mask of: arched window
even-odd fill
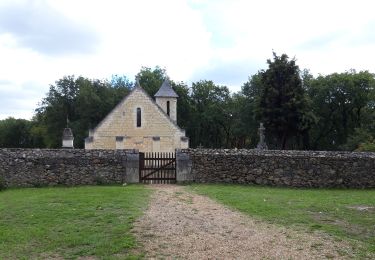
[[[141,108],[137,108],[137,117],[136,115],[137,123],[137,127],[141,127]]]
[[[170,101],[167,101],[167,115],[170,116]]]

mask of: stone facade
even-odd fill
[[[167,113],[167,102],[171,103],[170,104],[170,115],[169,115],[173,122],[177,123],[177,99],[175,98],[161,97],[157,97],[155,101],[156,101],[157,105],[166,113]]]
[[[178,127],[176,123],[176,98],[170,98],[170,116],[163,110],[166,105],[167,98],[163,97],[156,98],[160,104],[161,108],[139,85],[133,89],[131,93],[121,101],[95,129],[90,131],[89,137],[85,141],[85,149],[137,149],[142,152],[174,152],[175,149],[188,148],[189,142],[185,135],[185,131]],[[137,109],[141,110],[141,125],[137,127]]]
[[[70,186],[75,185],[108,184],[120,184],[126,182],[139,182],[139,170],[138,151],[130,150],[109,150],[55,149],[0,149],[0,176],[9,187],[24,187],[66,185]]]
[[[256,150],[215,150],[193,149],[186,149],[178,152],[189,158],[181,165],[186,165],[182,177],[187,178],[182,180],[198,182],[199,183],[226,183],[249,184],[257,184],[271,186],[310,187],[339,187],[362,188],[375,188],[375,153],[327,152],[297,151],[278,151]],[[190,170],[190,174],[185,173]]]

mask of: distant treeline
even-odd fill
[[[225,148],[254,148],[258,141],[258,123],[263,122],[266,129],[266,140],[270,149],[342,150],[375,151],[375,75],[366,71],[357,72],[353,70],[343,73],[335,73],[324,76],[313,77],[308,70],[301,71],[297,65],[295,59],[290,59],[284,54],[278,57],[274,52],[273,59],[268,60],[268,68],[250,76],[237,93],[230,93],[228,87],[219,85],[209,80],[201,80],[192,84],[191,89],[183,82],[171,81],[171,85],[179,96],[178,103],[178,125],[185,129],[190,141],[190,147]],[[41,147],[56,148],[61,147],[62,131],[67,125],[72,128],[75,136],[75,147],[80,148],[84,147],[84,138],[88,136],[88,129],[95,127],[135,85],[125,76],[116,76],[109,80],[100,80],[71,76],[67,76],[58,80],[51,86],[47,95],[36,108],[34,117],[30,120],[9,118],[0,121],[0,147]],[[166,71],[160,67],[152,68],[144,67],[136,76],[144,89],[153,97],[166,77]]]

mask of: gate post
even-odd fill
[[[129,183],[139,183],[139,152],[136,148],[132,151],[127,153],[126,162],[126,182]]]
[[[192,168],[192,162],[189,154],[185,152],[184,152],[180,149],[176,149],[176,182],[179,183],[189,182],[193,181],[193,178],[191,170]]]

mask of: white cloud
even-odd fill
[[[73,53],[84,53],[93,51],[97,42],[97,38],[95,33],[89,26],[70,19],[57,10],[51,7],[43,1],[24,1],[20,2],[9,2],[1,6],[0,11],[0,33],[10,34],[14,39],[14,43],[22,48],[27,48],[42,54],[55,55],[59,55]]]
[[[17,83],[4,80],[0,80],[0,102],[1,106],[0,115],[0,120],[9,117],[9,116],[17,118],[31,118],[36,107],[43,97],[44,92],[41,92],[41,89],[37,82],[26,82],[22,84]]]
[[[167,1],[144,1],[99,1],[79,2],[90,4],[90,14],[84,14],[84,19],[94,26],[101,35],[101,43],[100,50],[90,62],[96,62],[98,66],[91,66],[91,70],[102,75],[117,73],[123,73],[136,74],[142,66],[154,66],[158,65],[166,67],[171,77],[185,78],[189,76],[195,68],[204,65],[210,50],[210,35],[206,30],[197,11],[192,10],[184,1],[171,0]],[[68,9],[70,2],[59,2],[61,10]],[[79,12],[73,16],[80,16]]]

